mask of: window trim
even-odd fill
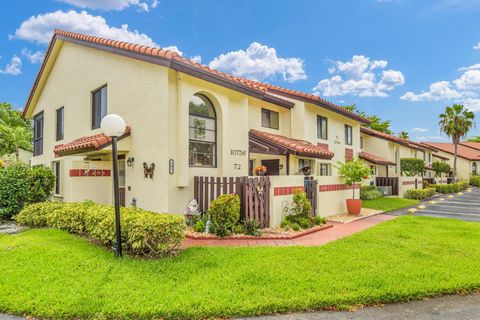
[[[265,108],[261,108],[261,126],[267,128],[272,129],[279,130],[280,124],[280,112],[279,112]],[[269,124],[268,126],[264,125],[263,120],[263,115],[264,111],[266,111],[270,114],[272,113],[276,113],[278,118],[278,120],[277,127],[271,126],[271,118],[269,115]]]
[[[315,175],[316,171],[316,163],[315,159],[305,158],[298,158],[297,161],[297,168],[298,174],[301,174],[303,172],[301,171],[302,167],[300,165],[300,161],[307,161],[311,162],[311,166],[310,164],[311,170],[311,175]]]
[[[345,124],[344,126],[344,130],[345,140],[344,138],[345,145],[348,145],[352,146],[353,144],[353,127],[349,125]],[[350,132],[350,139],[348,139],[348,128]]]
[[[61,165],[60,161],[53,161],[54,170],[55,176],[55,180],[54,195],[59,196],[61,195]]]
[[[214,120],[214,160],[214,165],[212,166],[207,165],[206,167],[205,165],[199,166],[195,165],[191,165],[189,159],[189,167],[192,168],[217,168],[218,166],[218,123],[217,125],[218,117],[217,112],[214,104],[210,98],[204,94],[197,92],[192,95],[192,97],[195,96],[201,96],[207,100],[208,101],[209,101],[213,109],[214,114],[214,118],[210,117],[203,117],[203,118],[207,119],[211,119]],[[189,156],[190,158],[190,145],[191,141],[198,142],[203,142],[200,140],[191,139],[189,134],[188,138]],[[190,117],[190,110],[188,114]],[[190,125],[188,125],[189,130],[190,129]],[[202,117],[203,116],[196,116],[198,117]],[[190,104],[190,99],[189,102]]]
[[[331,176],[332,174],[331,164],[330,163],[320,162],[318,165],[318,176]],[[327,175],[322,175],[322,166],[326,166]]]
[[[478,167],[477,162],[472,162],[472,166],[471,173],[473,175],[477,175],[478,173]]]
[[[45,122],[44,111],[42,111],[33,116],[33,120],[34,124],[33,127],[34,131],[33,138],[33,157],[43,155],[43,143]],[[36,130],[36,123],[38,118],[41,118],[42,122],[42,124],[41,137],[35,137],[37,131]],[[41,141],[41,151],[39,154],[37,148],[35,148],[36,144],[37,141]]]
[[[323,140],[328,140],[328,118],[320,115],[317,115],[317,138]],[[322,123],[323,118],[325,120],[325,124],[326,128],[325,133],[325,137],[321,137],[322,133],[319,127],[319,124]]]
[[[95,93],[100,92],[103,88],[107,88],[107,101],[106,112],[105,117],[108,113],[108,84],[105,84],[91,91],[91,129],[94,130],[99,129],[100,127],[100,122],[97,128],[95,126],[94,119],[95,121],[94,114],[94,97]],[[101,118],[100,121],[101,123]]]
[[[65,122],[65,118],[64,105],[56,110],[56,141],[59,141],[64,139],[64,132]],[[59,113],[61,110],[62,118],[61,136],[60,138],[59,131]]]

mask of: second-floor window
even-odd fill
[[[364,147],[364,138],[362,137],[360,137],[360,148],[363,149]]]
[[[56,141],[63,140],[64,138],[64,107],[62,107],[56,110]]]
[[[352,126],[346,125],[345,126],[345,144],[348,145],[352,145],[353,143],[353,139],[352,134],[353,136],[353,130]]]
[[[271,110],[265,109],[262,108],[261,113],[262,111],[262,117],[261,121],[263,127],[275,129],[279,129],[279,113]]]
[[[327,140],[328,138],[328,119],[325,117],[321,116],[317,116],[317,137],[320,139]]]
[[[33,147],[33,156],[43,155],[43,141],[44,115],[43,110],[42,112],[34,116],[34,120],[33,124],[34,128]]]
[[[101,120],[107,115],[107,86],[103,86],[103,87],[97,90],[92,92],[92,129],[96,129],[100,127]]]

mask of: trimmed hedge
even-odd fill
[[[452,184],[439,184],[435,185],[436,191],[443,194],[454,193],[462,191],[468,188],[469,184],[469,181],[462,181]]]
[[[400,161],[401,172],[405,174],[407,176],[414,176],[421,173],[426,169],[424,169],[425,163],[424,165],[424,160],[416,158],[401,158]]]
[[[371,200],[383,197],[382,193],[380,191],[379,192],[375,186],[371,186],[370,185],[366,186],[361,186],[360,189],[360,199],[365,200]]]
[[[404,198],[410,199],[421,200],[426,199],[431,197],[436,194],[436,189],[431,187],[432,188],[418,189],[410,189],[405,192]]]
[[[73,233],[87,236],[105,246],[112,246],[115,241],[115,212],[112,206],[96,204],[92,202],[77,203],[45,202],[30,205],[26,207],[14,218],[19,224],[38,227],[55,227]],[[164,256],[176,250],[184,239],[184,224],[183,217],[174,215],[155,213],[136,208],[121,208],[121,221],[123,250],[134,255],[152,257]]]
[[[480,176],[472,176],[469,181],[469,183],[471,186],[480,187]]]

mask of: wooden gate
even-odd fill
[[[306,177],[304,181],[304,189],[308,199],[310,200],[311,208],[311,214],[316,217],[317,209],[317,196],[318,192],[317,191],[318,181],[313,179],[313,177]]]
[[[392,195],[398,195],[399,191],[398,182],[399,181],[398,177],[376,177],[376,186],[391,186],[392,188]]]
[[[194,176],[194,197],[197,201],[201,211],[206,212],[211,201],[217,198],[222,194],[229,194],[233,193],[239,195],[241,207],[241,219],[245,221],[252,220],[256,220],[263,228],[269,226],[270,220],[269,204],[270,188],[270,181],[269,177],[202,177]]]

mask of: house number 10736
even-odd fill
[[[235,163],[233,166],[235,170],[240,170],[241,168],[241,164]]]

